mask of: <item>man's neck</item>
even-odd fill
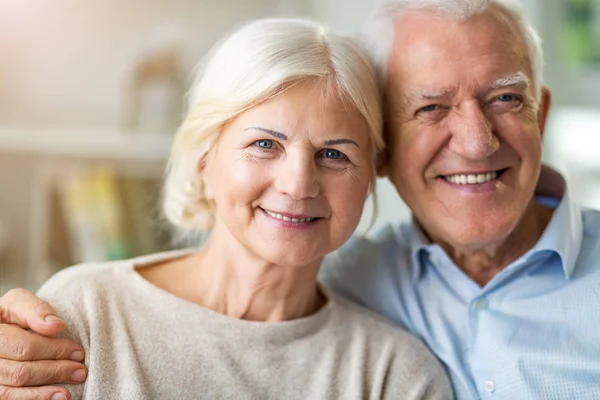
[[[482,245],[472,248],[466,248],[459,246],[452,246],[448,244],[440,244],[461,270],[482,287],[484,286],[502,270],[519,258],[535,245],[542,235],[548,224],[553,214],[553,210],[533,201],[524,217],[510,235],[500,242]]]

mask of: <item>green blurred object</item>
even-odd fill
[[[563,8],[564,22],[561,36],[563,48],[563,52],[568,62],[575,65],[600,63],[600,0],[568,0],[563,3]]]

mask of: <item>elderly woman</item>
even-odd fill
[[[211,229],[210,239],[199,249],[155,254],[131,260],[78,266],[58,273],[41,288],[38,295],[50,302],[67,322],[66,337],[80,342],[86,351],[89,377],[85,385],[68,387],[75,398],[112,399],[447,399],[452,397],[444,370],[420,341],[361,308],[338,297],[316,281],[322,258],[342,245],[357,227],[366,197],[374,187],[376,154],[382,148],[380,104],[376,83],[368,61],[352,40],[330,33],[321,26],[307,21],[271,19],[249,23],[218,46],[202,69],[189,94],[189,112],[175,139],[165,185],[164,209],[168,220],[187,234]]]

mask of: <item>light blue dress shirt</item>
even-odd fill
[[[445,365],[451,378],[457,399],[562,400],[600,399],[600,212],[581,208],[565,194],[561,200],[555,199],[556,209],[548,226],[536,245],[520,258],[500,272],[482,288],[464,274],[438,245],[429,243],[415,224],[408,223],[382,229],[373,239],[355,238],[326,260],[321,277],[328,286],[406,328],[422,339]]]

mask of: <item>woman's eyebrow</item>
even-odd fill
[[[334,139],[325,141],[325,145],[329,145],[346,144],[352,144],[360,148],[358,144],[354,141],[350,139],[346,139],[345,138],[341,139]]]
[[[284,141],[288,139],[288,137],[284,134],[280,132],[265,128],[259,127],[249,127],[242,130],[245,131],[250,129],[257,130],[258,130],[269,134],[276,138]]]

